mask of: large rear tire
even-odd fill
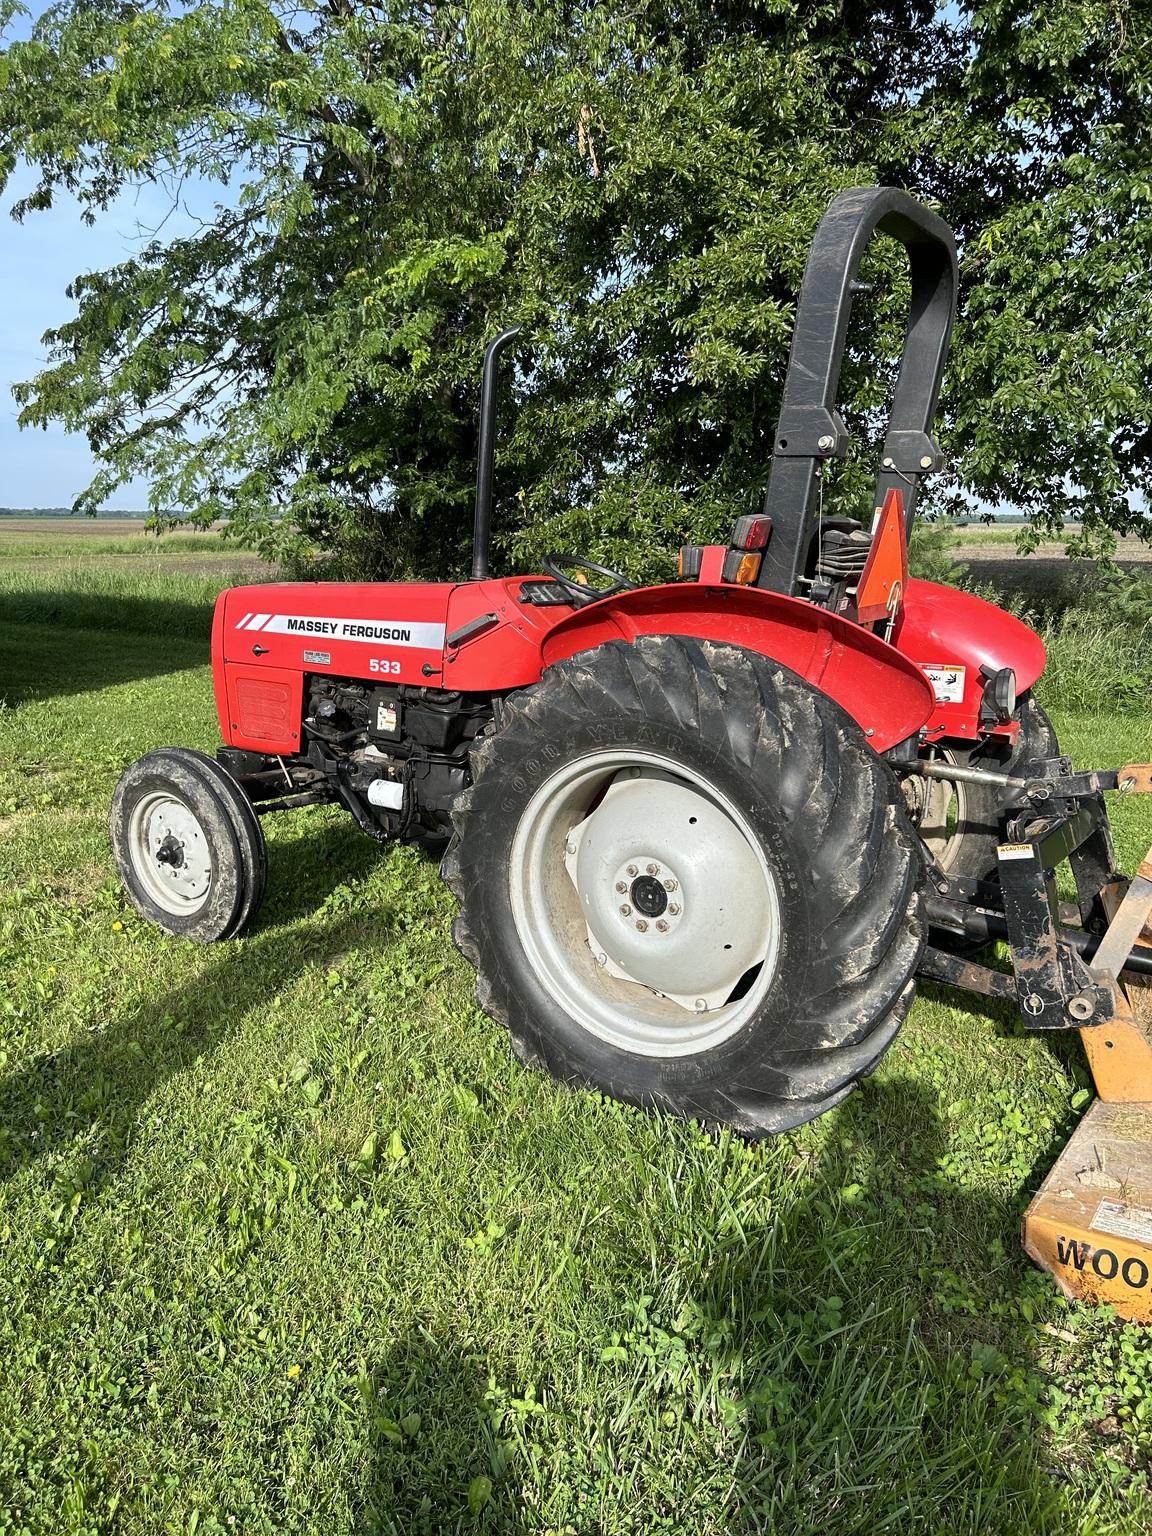
[[[246,793],[217,761],[199,751],[167,747],[147,754],[127,768],[116,787],[110,812],[110,836],[117,867],[128,896],[143,916],[171,933],[200,942],[212,942],[238,935],[248,924],[263,898],[266,876],[266,852],[262,829]]]
[[[924,939],[919,907],[924,861],[893,776],[845,712],[798,676],[755,653],[698,639],[651,636],[606,645],[551,667],[540,684],[508,701],[497,728],[473,753],[474,785],[460,800],[443,873],[462,906],[453,931],[458,947],[477,969],[479,1005],[508,1028],[517,1056],[567,1082],[584,1082],[620,1099],[758,1136],[791,1128],[835,1105],[874,1066],[894,1036],[909,1006]]]

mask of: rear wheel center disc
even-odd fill
[[[760,846],[742,812],[697,772],[656,754],[602,751],[568,764],[539,789],[522,816],[511,850],[509,887],[520,939],[549,991],[590,1031],[618,1046],[645,1054],[675,1056],[711,1048],[738,1030],[751,1015],[772,981],[779,942],[779,906],[776,885]]]

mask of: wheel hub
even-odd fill
[[[175,914],[186,914],[202,905],[210,888],[212,876],[211,854],[205,833],[196,817],[186,804],[169,794],[156,793],[145,797],[135,808],[129,825],[129,843],[135,868],[153,898],[165,910]]]
[[[659,918],[668,907],[668,897],[663,883],[653,875],[646,874],[637,877],[632,884],[630,891],[632,905],[645,916],[651,918]]]
[[[542,985],[579,1026],[608,1044],[633,1054],[673,1059],[708,1052],[738,1033],[759,1009],[775,978],[781,943],[781,918],[776,879],[744,812],[695,769],[660,754],[629,747],[592,751],[561,766],[536,790],[520,817],[509,852],[509,895],[513,921],[530,966]]]
[[[179,870],[185,863],[184,846],[169,834],[164,839],[156,851],[157,863],[170,865],[173,870]]]
[[[763,962],[774,937],[772,901],[756,854],[730,816],[712,799],[671,774],[651,769],[627,769],[615,775],[593,811],[567,834],[565,866],[579,897],[593,955],[610,976],[637,983],[693,1012],[705,1012],[726,1005],[744,975]]]

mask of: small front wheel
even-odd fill
[[[210,942],[234,936],[246,926],[262,899],[267,864],[261,825],[245,792],[220,764],[203,753],[181,748],[165,748],[148,754],[127,768],[116,787],[110,812],[110,836],[118,870],[131,902],[143,916],[171,933],[200,942]]]

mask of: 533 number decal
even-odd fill
[[[401,662],[379,658],[370,658],[368,664],[370,672],[383,674],[398,675],[401,671]]]

